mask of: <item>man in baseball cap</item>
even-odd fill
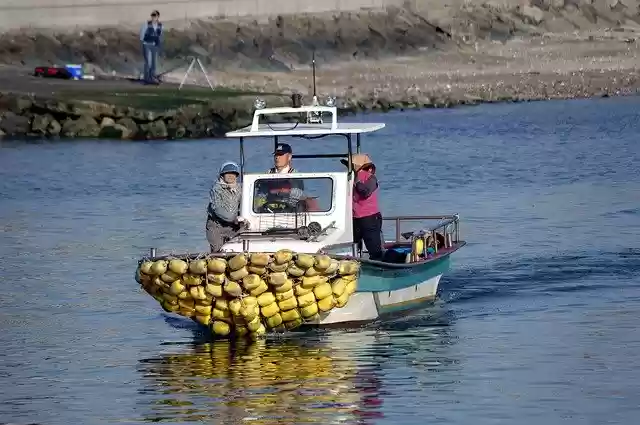
[[[274,167],[269,170],[268,172],[273,174],[278,173],[293,173],[297,172],[291,165],[293,153],[290,145],[285,143],[278,143],[274,151]]]

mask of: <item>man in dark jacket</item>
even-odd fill
[[[156,71],[157,60],[158,52],[162,45],[163,29],[162,23],[159,20],[160,13],[155,9],[151,14],[151,19],[146,22],[141,28],[140,37],[145,62],[144,69],[144,80],[145,84],[157,84]]]

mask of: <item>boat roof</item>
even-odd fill
[[[226,137],[262,137],[285,136],[320,135],[329,135],[334,134],[338,135],[347,134],[357,134],[373,132],[381,129],[385,127],[385,123],[340,123],[334,128],[329,124],[305,124],[280,123],[276,124],[259,124],[258,128],[254,130],[251,125],[231,132],[226,133]]]
[[[296,108],[290,107],[268,108],[255,110],[252,124],[243,128],[226,133],[226,137],[230,138],[237,137],[263,137],[286,136],[301,136],[308,135],[313,136],[358,134],[374,132],[385,127],[385,123],[338,123],[337,116],[337,108],[324,106],[303,106]],[[266,116],[264,117],[286,114],[319,114],[326,113],[331,114],[331,122],[313,123],[306,122],[264,123],[260,123],[260,116]]]

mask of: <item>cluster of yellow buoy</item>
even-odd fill
[[[316,323],[321,313],[345,306],[352,294],[356,291],[359,263],[347,260],[338,261],[326,255],[295,254],[288,250],[281,250],[273,254],[259,253],[239,254],[227,259],[218,257],[187,260],[179,258],[141,262],[136,273],[136,278],[143,288],[159,302],[166,311],[180,314],[210,327],[215,334],[221,336],[251,336],[254,340],[270,330],[281,332],[294,329],[306,322]]]

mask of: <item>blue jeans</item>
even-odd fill
[[[145,44],[143,43],[144,67],[144,81],[149,82],[155,81],[156,73],[157,56],[158,52],[158,47],[154,45]]]

